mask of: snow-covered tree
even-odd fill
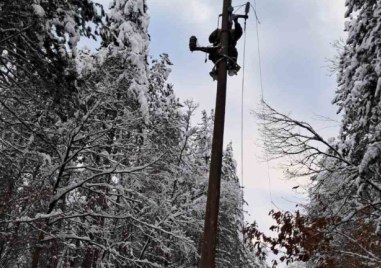
[[[338,88],[334,102],[343,116],[339,139],[333,144],[349,164],[345,164],[330,160],[325,160],[329,166],[335,166],[336,172],[321,172],[315,179],[316,186],[311,191],[313,203],[312,211],[316,216],[317,210],[323,209],[319,213],[329,217],[337,216],[342,218],[342,223],[335,229],[336,233],[333,242],[338,253],[337,258],[338,263],[345,261],[362,265],[366,263],[368,267],[376,267],[380,265],[380,246],[378,245],[381,223],[380,190],[381,181],[380,164],[381,155],[380,146],[380,133],[381,119],[380,115],[381,63],[380,27],[381,23],[381,3],[377,1],[350,1],[346,1],[347,9],[346,15],[348,19],[345,30],[348,31],[348,37],[341,53],[338,68]],[[362,237],[367,237],[367,241],[363,241]],[[327,200],[331,200],[328,205]]]
[[[0,47],[0,123],[1,139],[0,144],[1,152],[0,157],[1,233],[1,266],[10,267],[31,263],[31,249],[35,244],[37,236],[34,225],[27,226],[19,223],[9,223],[9,221],[21,216],[31,215],[43,211],[42,207],[49,195],[44,186],[52,182],[40,175],[47,173],[53,157],[59,156],[60,152],[57,146],[59,138],[52,129],[56,123],[74,115],[76,108],[78,109],[76,75],[73,66],[73,58],[78,38],[82,35],[90,36],[92,31],[85,24],[91,21],[96,22],[100,18],[91,2],[87,1],[5,1],[0,4],[0,30],[1,34]]]
[[[168,55],[162,54],[159,60],[147,61],[149,43],[147,6],[144,0],[116,0],[111,2],[111,9],[105,15],[102,8],[89,1],[36,1],[32,3],[25,1],[8,2],[0,6],[0,30],[6,37],[0,41],[0,131],[0,267],[196,267],[197,263],[204,214],[213,122],[212,117],[204,113],[200,125],[192,125],[191,120],[197,107],[193,102],[187,101],[183,104],[175,97],[173,86],[167,82],[171,64]],[[239,221],[242,211],[242,202],[231,149],[227,149],[224,170],[227,186],[223,195],[226,211],[221,214],[222,220],[220,239],[239,249],[239,253],[223,257],[224,263],[249,263],[250,256],[240,247]],[[101,48],[95,52],[77,48],[80,36],[93,37],[98,34],[101,38]],[[95,23],[95,30],[90,29],[91,22]]]
[[[310,202],[306,207],[306,223],[313,225],[319,223],[319,228],[315,229],[316,237],[320,237],[320,241],[314,241],[309,263],[313,267],[349,267],[350,265],[358,267],[379,267],[381,259],[379,239],[381,223],[381,209],[380,134],[381,119],[380,115],[381,61],[380,29],[381,25],[381,3],[377,1],[365,1],[347,0],[346,27],[348,37],[340,53],[339,61],[336,67],[338,71],[338,88],[333,103],[337,105],[342,116],[341,130],[337,139],[326,140],[307,123],[293,119],[266,106],[265,113],[259,116],[266,121],[263,128],[269,153],[275,157],[288,156],[292,159],[287,171],[291,177],[300,176],[311,176],[311,186],[309,190]]]
[[[149,17],[145,0],[113,0],[110,5],[111,10],[107,18],[107,26],[102,29],[103,47],[97,56],[100,63],[103,67],[108,69],[107,72],[111,74],[110,78],[115,80],[109,82],[119,89],[120,96],[127,97],[132,101],[135,101],[146,123],[148,122],[148,109],[147,94],[149,86],[148,77],[148,64],[147,60],[148,56],[149,37],[148,33]]]
[[[218,233],[219,232],[217,248],[216,263],[216,267],[265,267],[264,263],[260,261],[256,258],[255,253],[250,252],[244,243],[243,244],[244,239],[242,231],[244,223],[243,222],[243,192],[240,186],[238,177],[236,171],[236,163],[233,157],[233,152],[232,143],[229,143],[225,151],[224,150],[223,160],[221,188],[221,195]]]

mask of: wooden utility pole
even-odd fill
[[[222,58],[217,67],[218,74],[217,87],[217,92],[214,125],[211,161],[209,177],[208,192],[204,228],[200,263],[198,268],[215,268],[215,261],[217,238],[218,217],[220,196],[221,174],[223,147],[223,143],[225,116],[226,93],[227,77],[227,58]],[[232,0],[224,0],[223,4],[222,21],[221,33],[222,55],[228,55],[228,50],[231,27],[231,19],[232,9],[231,4]]]

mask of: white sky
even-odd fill
[[[333,124],[317,121],[316,114],[335,118],[336,108],[330,105],[336,88],[335,75],[329,76],[327,59],[332,59],[337,53],[332,43],[344,36],[344,0],[257,0],[257,12],[261,23],[259,27],[264,93],[267,102],[280,111],[291,114],[296,118],[311,122],[317,129],[324,128],[322,131],[325,136],[335,136],[338,128],[328,128]],[[200,109],[211,110],[215,105],[216,83],[212,81],[208,74],[212,67],[211,63],[204,64],[205,53],[190,53],[188,49],[188,40],[191,35],[197,35],[200,44],[207,45],[208,36],[217,26],[217,16],[221,11],[223,1],[207,0],[148,0],[151,22],[150,30],[151,40],[151,55],[156,56],[163,52],[168,53],[174,64],[170,80],[174,85],[176,95],[182,99],[193,99],[200,104]],[[273,222],[268,213],[273,207],[270,201],[270,189],[275,205],[283,209],[293,209],[296,202],[301,202],[300,197],[290,189],[298,182],[285,180],[281,171],[276,168],[277,164],[270,163],[270,177],[268,171],[260,144],[256,119],[251,115],[251,111],[259,109],[260,90],[255,20],[252,13],[247,26],[246,86],[244,96],[244,157],[243,162],[244,170],[245,198],[249,204],[247,208],[250,216],[245,217],[247,221],[257,221],[264,232]],[[238,77],[229,78],[226,115],[225,144],[232,141],[239,172],[241,167],[240,128],[241,94],[241,73]],[[242,62],[243,38],[238,45],[240,55],[239,62]],[[233,0],[233,5],[243,4],[247,1]]]

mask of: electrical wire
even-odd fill
[[[245,83],[245,77],[246,55],[247,32],[246,29],[246,21],[245,19],[244,30],[245,34],[244,35],[243,55],[242,72],[242,79],[241,102],[241,163],[241,177],[242,199],[242,210],[245,202],[244,199],[244,105]],[[261,96],[261,104],[264,110],[264,89],[263,84],[262,65],[262,61],[260,43],[259,25],[261,23],[258,17],[256,6],[256,1],[254,0],[254,5],[250,4],[250,5],[253,10],[255,17],[257,43],[258,63],[260,84]],[[267,173],[269,193],[270,202],[272,210],[275,206],[278,210],[281,210],[275,203],[273,199],[272,190],[272,186],[270,170],[269,158],[268,154],[265,149],[265,154]],[[236,12],[246,4],[240,5]],[[264,137],[265,141],[266,143],[266,137]],[[243,214],[243,221],[244,219],[244,212]]]
[[[251,5],[252,8],[256,18],[256,28],[257,44],[258,62],[259,74],[260,84],[261,94],[261,98],[262,114],[264,111],[264,106],[265,102],[263,82],[262,69],[262,61],[261,57],[260,40],[259,27],[260,21],[257,14],[256,1],[254,0],[254,5]],[[265,148],[265,156],[267,171],[268,184],[270,201],[271,206],[272,210],[275,206],[278,210],[281,210],[275,203],[273,199],[272,190],[272,186],[270,170],[269,157],[267,152]],[[264,136],[265,144],[268,137]]]
[[[254,14],[256,18],[256,20],[260,25],[261,23],[257,14],[256,9],[256,4],[255,0],[254,1],[254,7],[250,2],[250,6],[252,7]]]
[[[234,12],[238,12],[242,7],[246,5],[247,4],[242,4],[244,5],[240,5],[233,7],[235,8]],[[237,9],[237,7],[238,7],[238,8]]]
[[[245,34],[244,35],[244,42],[242,72],[242,83],[241,104],[241,186],[243,190],[244,188],[244,144],[243,146],[244,140],[244,99],[245,77],[245,73],[246,51],[247,34],[246,29],[246,21],[245,19],[244,30]],[[256,18],[257,34],[258,50],[258,54],[260,55],[259,42],[258,25],[260,22],[258,18],[256,10],[250,2],[250,5],[252,8],[254,12]],[[262,76],[261,65],[260,56],[259,57],[260,72],[261,86],[261,97],[263,101],[263,89]],[[244,5],[240,5],[237,11],[241,8],[247,4],[242,4]]]
[[[246,46],[247,36],[246,25],[246,21],[245,19],[244,28],[244,44],[243,53],[242,74],[242,80],[241,101],[241,178],[242,198],[242,209],[244,206],[244,155],[244,98],[245,78],[245,73],[246,53]],[[243,219],[244,217],[244,212],[243,214]]]
[[[256,17],[256,27],[257,45],[258,60],[259,74],[260,80],[261,98],[261,102],[264,102],[264,94],[263,85],[262,70],[262,66],[261,53],[260,46],[259,27],[260,21],[259,21],[256,10],[256,3],[255,0],[254,0],[254,4],[255,6],[251,5],[252,8]]]

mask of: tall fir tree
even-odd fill
[[[311,213],[316,216],[340,217],[341,221],[334,233],[333,241],[334,247],[339,253],[336,257],[326,255],[326,259],[333,259],[335,265],[363,265],[367,263],[368,267],[379,267],[380,248],[377,242],[381,227],[380,187],[381,177],[380,169],[381,151],[380,135],[381,127],[381,111],[380,107],[381,95],[381,46],[379,41],[381,37],[380,31],[381,23],[381,3],[377,1],[360,1],[350,0],[346,2],[347,8],[345,29],[348,33],[347,40],[341,51],[338,67],[338,89],[333,103],[339,106],[339,110],[342,114],[341,130],[338,140],[332,143],[337,150],[345,157],[347,163],[331,159],[324,160],[334,173],[328,169],[317,176],[315,181],[316,185],[311,191],[313,204]],[[368,237],[366,242],[361,237]]]

